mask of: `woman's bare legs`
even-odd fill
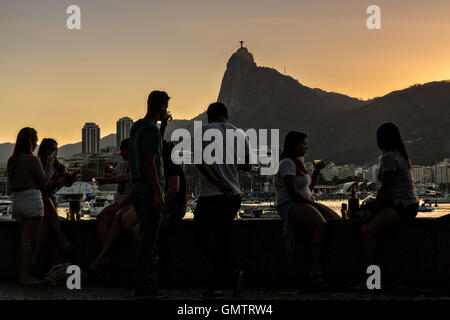
[[[290,218],[293,223],[297,225],[305,225],[313,231],[311,242],[311,248],[313,260],[312,267],[311,271],[316,272],[320,270],[320,251],[322,243],[324,242],[326,226],[326,222],[324,218],[318,210],[312,206],[308,204],[303,203],[301,204],[297,204],[291,209],[290,214]]]
[[[35,246],[39,225],[41,221],[41,217],[37,217],[33,218],[27,218],[23,223],[23,230],[21,248],[21,251],[20,283],[26,283],[35,279],[32,273],[31,268],[31,264],[34,246]]]
[[[99,236],[100,239],[104,247],[108,235],[111,223],[113,219],[115,213],[116,213],[118,205],[114,203],[105,207],[98,215],[97,218],[97,228]]]
[[[136,242],[138,242],[139,232],[139,226],[137,217],[136,213],[132,207],[133,210],[128,211],[123,215],[121,220],[121,224],[125,231],[132,235]]]
[[[31,261],[32,265],[36,265],[37,262],[42,248],[46,242],[49,231],[49,225],[44,212],[44,216],[42,217],[41,222],[38,228],[36,245],[33,253]]]
[[[361,229],[364,247],[367,260],[367,266],[376,264],[376,259],[377,249],[375,236],[377,232],[389,226],[397,223],[401,221],[401,218],[398,214],[392,207],[388,207],[375,214],[372,219],[365,223]],[[367,281],[368,275],[365,275],[362,280],[353,285],[352,288],[359,289],[367,289]]]
[[[316,202],[315,201],[316,208],[326,220],[340,220],[341,218],[334,210],[320,203]]]
[[[52,230],[56,236],[57,242],[60,249],[66,249],[70,247],[70,243],[69,242],[62,231],[59,224],[57,211],[54,205],[52,200],[48,197],[43,195],[44,209],[44,216],[40,225],[37,241],[36,248],[33,255],[32,262],[34,264],[36,263],[39,256],[41,250],[44,245],[48,235],[49,231]]]
[[[161,217],[159,225],[159,230],[163,232],[167,230],[169,228],[170,218],[171,220],[171,215],[169,214],[163,214]]]
[[[387,227],[400,222],[401,218],[398,214],[392,207],[389,207],[384,209],[378,213],[370,220],[365,224],[363,226],[361,230],[363,238],[364,245],[367,258],[368,265],[376,264],[376,243],[375,234],[379,231]]]
[[[122,217],[127,211],[134,210],[133,207],[130,205],[121,209],[114,215],[112,223],[104,246],[98,257],[96,259],[91,265],[90,268],[92,270],[97,270],[101,264],[109,260],[109,257],[111,249],[114,244],[120,233],[120,225]]]

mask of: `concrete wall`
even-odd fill
[[[415,287],[450,287],[450,215],[439,218],[420,218],[379,235],[380,266],[382,270],[382,279],[397,284]],[[297,242],[298,260],[296,266],[290,265],[287,260],[281,240],[281,221],[276,219],[235,220],[233,231],[231,249],[232,259],[235,265],[246,271],[246,285],[250,287],[269,288],[292,288],[296,286],[298,270],[305,272],[309,269],[310,256],[308,247],[309,239],[309,231],[301,229],[297,231]],[[349,284],[360,279],[363,273],[364,261],[358,223],[346,221],[331,221],[328,228],[328,236],[323,255],[323,265],[329,281],[337,286]],[[180,225],[174,227],[170,236],[170,254],[167,260],[167,271],[161,273],[161,281],[168,287],[204,287],[210,265],[195,244],[193,220],[183,220]],[[62,228],[74,247],[73,263],[84,269],[93,261],[101,248],[96,229],[96,220],[75,222],[61,221]],[[20,235],[17,221],[0,221],[0,281],[17,281],[18,273]],[[109,270],[114,274],[113,281],[124,286],[132,278],[135,253],[135,242],[125,233],[119,240],[113,254],[114,263]],[[43,259],[48,258],[49,251],[47,247],[43,254]],[[45,272],[47,266],[41,263],[40,272]]]

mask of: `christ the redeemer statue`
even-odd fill
[[[244,41],[239,41],[239,42],[241,46],[242,49],[243,47],[243,45]]]

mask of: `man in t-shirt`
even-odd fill
[[[138,246],[136,278],[137,282],[135,296],[140,297],[147,296],[161,298],[165,296],[160,291],[152,276],[153,268],[153,252],[157,237],[160,214],[164,207],[164,185],[165,181],[162,157],[162,141],[160,131],[156,124],[160,120],[168,117],[167,110],[170,97],[164,91],[153,91],[149,95],[147,103],[147,115],[133,124],[130,133],[130,163],[132,182],[130,188],[130,194],[138,219],[140,230]]]
[[[197,154],[201,152],[203,163],[195,165],[200,172],[200,193],[194,213],[194,222],[196,223],[198,240],[213,265],[213,270],[207,290],[202,293],[202,297],[209,299],[220,299],[224,297],[222,291],[225,285],[225,281],[231,276],[232,270],[228,263],[228,254],[231,228],[233,220],[240,208],[242,193],[239,186],[238,169],[250,171],[251,167],[249,163],[249,149],[248,140],[242,130],[239,130],[228,122],[228,111],[224,104],[217,102],[210,105],[207,110],[208,124],[203,125],[201,135],[210,129],[218,131],[222,134],[223,150],[215,150],[223,155],[222,161],[213,162],[205,158],[203,152],[211,142],[203,141],[201,149],[195,149],[197,144],[194,143],[194,150]],[[227,135],[227,130],[233,131],[236,135],[241,137],[245,142],[243,151],[241,144],[237,143]],[[232,163],[227,163],[227,157],[232,151],[234,155]],[[238,164],[238,160],[243,154],[245,158],[242,164]]]

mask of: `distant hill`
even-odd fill
[[[308,87],[303,85],[291,77],[284,75],[273,69],[264,67],[258,67],[254,61],[253,56],[246,48],[241,48],[229,58],[217,100],[226,104],[230,114],[230,122],[241,128],[280,128],[280,145],[288,131],[295,130],[306,132],[309,136],[308,159],[320,158],[340,164],[373,162],[379,156],[375,136],[376,129],[384,122],[391,121],[399,126],[414,164],[430,164],[450,156],[450,82],[445,81],[428,83],[393,92],[379,98],[364,101],[341,94]],[[192,122],[174,122],[168,128],[168,134],[176,128],[182,127],[192,130]],[[206,114],[203,113],[193,119],[206,121]]]
[[[375,157],[377,154],[375,133],[379,125],[385,122],[393,122],[399,126],[413,164],[431,164],[450,156],[450,82],[444,81],[427,83],[422,85],[415,85],[403,90],[395,91],[383,97],[375,99],[353,112],[345,111],[340,114],[341,118],[346,120],[337,123],[334,130],[341,133],[337,136],[332,138],[330,130],[324,135],[323,140],[331,138],[332,145],[331,156],[339,162],[347,162],[349,158],[348,154],[352,154],[352,158],[359,162]],[[335,120],[338,115],[331,114],[326,118],[329,123]]]
[[[58,157],[63,158],[70,158],[74,154],[81,153],[82,149],[82,142],[77,142],[79,143],[70,144],[59,146],[58,151]],[[4,143],[0,145],[0,168],[6,167],[7,161],[11,155],[14,149],[14,143]],[[105,148],[111,146],[116,146],[116,134],[110,134],[100,139],[100,148]],[[38,148],[37,146],[36,151],[37,153]]]
[[[280,142],[282,146],[285,135],[292,130],[302,131],[308,134],[309,140],[307,159],[315,159],[319,158],[339,164],[352,163],[361,164],[374,162],[379,154],[376,143],[375,134],[377,128],[383,123],[388,121],[396,123],[400,128],[413,164],[431,164],[450,156],[450,82],[444,81],[427,83],[392,92],[384,96],[365,101],[334,92],[328,92],[318,88],[307,87],[291,77],[280,73],[274,69],[257,66],[251,53],[245,48],[239,48],[229,59],[221,84],[218,100],[226,104],[230,114],[230,122],[243,129],[252,128],[280,129]],[[190,120],[174,120],[169,123],[166,138],[170,139],[171,132],[178,128],[185,128],[192,132],[194,120],[206,121],[206,113],[202,113]],[[60,147],[59,156],[68,158],[73,154],[81,152],[81,142]],[[0,163],[5,162],[12,152],[13,144],[1,144],[0,149]],[[115,133],[101,139],[101,148],[115,145]]]
[[[69,158],[74,154],[81,153],[82,151],[82,142],[76,142],[78,143],[64,145],[58,148],[58,156],[61,158]],[[115,147],[116,145],[116,134],[110,134],[100,139],[100,149],[105,148],[111,146]]]

